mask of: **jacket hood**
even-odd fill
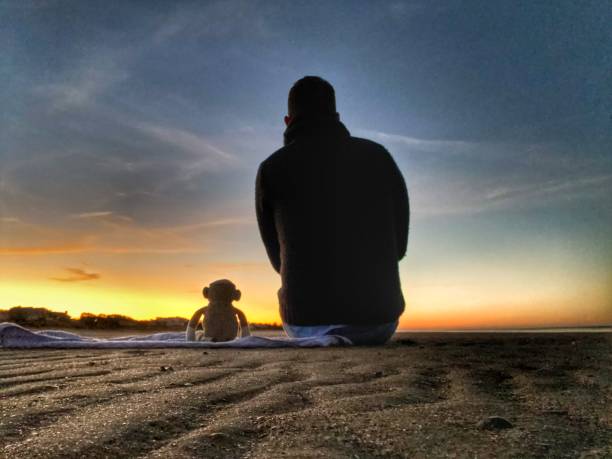
[[[284,145],[287,145],[297,139],[304,137],[319,137],[323,136],[330,137],[347,137],[351,134],[340,120],[338,112],[333,114],[313,117],[304,115],[296,117],[285,130],[283,135],[284,139]]]

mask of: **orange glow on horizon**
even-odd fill
[[[120,314],[143,320],[159,317],[188,317],[206,301],[201,296],[199,287],[190,292],[142,291],[118,288],[112,289],[80,283],[69,288],[52,282],[42,282],[38,284],[0,283],[0,310],[16,306],[46,307],[51,310],[68,313],[72,317],[78,317],[85,312],[100,314]],[[606,324],[612,322],[609,312],[605,306],[605,297],[584,298],[585,302],[601,306],[593,308],[584,308],[581,317],[575,314],[576,306],[552,299],[502,305],[489,303],[446,307],[435,306],[435,302],[420,302],[418,298],[408,303],[400,321],[399,329],[422,330],[494,329],[515,328],[588,326]],[[243,288],[243,298],[236,305],[244,311],[251,322],[266,323],[280,323],[277,304],[269,301],[252,291]]]
[[[95,251],[84,250],[92,238],[73,238],[85,242],[81,245],[64,240],[68,237],[52,231],[49,243],[29,246],[26,241],[12,248],[0,249],[0,309],[8,309],[17,305],[47,308],[77,317],[84,312],[99,314],[120,314],[143,320],[158,317],[189,317],[206,302],[201,293],[201,288],[216,279],[230,278],[242,292],[242,300],[235,305],[244,311],[251,322],[280,323],[277,300],[280,277],[270,266],[250,219],[217,219],[207,223],[150,229],[134,226],[132,222],[97,216],[108,231],[98,238]],[[472,257],[471,253],[457,255],[435,245],[419,247],[399,263],[402,287],[407,310],[400,319],[400,329],[424,330],[580,326],[612,324],[612,285],[608,265],[583,261],[579,252],[554,246],[538,249],[528,246],[509,252],[503,257]],[[46,233],[44,228],[32,225],[22,228],[27,238]],[[191,247],[207,247],[206,251],[185,251]],[[14,232],[9,239],[19,240],[20,235]]]
[[[121,314],[140,320],[152,319],[158,317],[190,317],[196,309],[205,304],[206,300],[202,297],[200,287],[194,288],[192,292],[182,292],[159,290],[145,290],[116,287],[98,286],[86,282],[72,283],[68,286],[63,283],[44,281],[39,283],[0,282],[0,309],[8,309],[14,306],[44,307],[53,311],[66,312],[72,317],[77,318],[83,313],[106,314]],[[244,295],[240,302],[235,305],[244,311],[252,322],[278,322],[267,306],[259,303],[257,299]]]

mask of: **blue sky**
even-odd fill
[[[429,308],[447,308],[456,316],[491,304],[491,299],[452,302],[464,283],[467,297],[481,284],[508,286],[498,301],[516,321],[531,300],[552,306],[562,291],[576,323],[612,319],[612,244],[610,233],[612,213],[612,6],[607,2],[390,1],[230,2],[135,2],[5,1],[0,4],[0,99],[0,240],[6,276],[47,282],[66,269],[86,269],[100,276],[83,281],[103,284],[128,266],[137,271],[147,264],[192,265],[207,280],[206,263],[255,264],[263,281],[258,306],[272,312],[278,280],[268,266],[254,220],[254,178],[258,163],[281,146],[287,91],[293,82],[304,75],[320,75],[335,85],[339,114],[351,133],[385,144],[403,171],[411,197],[412,221],[408,256],[401,265],[405,294],[414,310],[425,317]],[[441,299],[430,301],[444,285],[453,285]],[[593,304],[582,311],[578,305],[582,296]]]

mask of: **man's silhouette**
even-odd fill
[[[395,162],[387,150],[377,143],[351,136],[336,112],[334,88],[320,77],[307,76],[297,81],[289,92],[284,146],[261,163],[256,178],[256,211],[260,232],[272,265],[281,276],[282,286],[278,293],[281,315],[286,332],[291,336],[312,336],[320,334],[340,334],[348,337],[356,344],[379,344],[385,342],[393,335],[404,306],[397,263],[406,253],[409,221],[409,204],[405,182]]]

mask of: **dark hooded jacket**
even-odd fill
[[[409,219],[409,206],[406,186],[401,173],[389,152],[378,143],[351,136],[336,114],[317,118],[296,118],[284,132],[284,146],[260,164],[256,181],[256,212],[261,236],[273,268],[281,274],[282,286],[278,293],[282,320],[293,325],[313,325],[338,324],[371,325],[394,322],[405,309],[397,263],[406,254]]]

